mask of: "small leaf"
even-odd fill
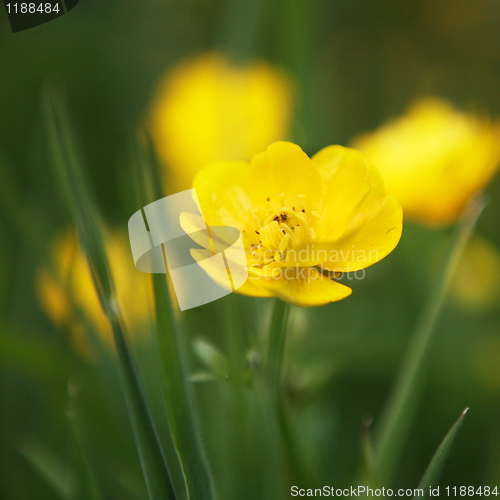
[[[229,374],[229,362],[212,344],[202,339],[198,339],[193,342],[194,351],[198,358],[215,377],[219,378],[227,378]]]
[[[433,457],[418,487],[419,489],[423,489],[424,494],[423,498],[428,497],[429,488],[435,484],[442,470],[456,436],[463,422],[463,419],[470,408],[466,408],[462,413],[443,440]],[[420,499],[423,497],[421,496],[416,497]]]

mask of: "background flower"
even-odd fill
[[[157,149],[165,166],[166,174],[166,186],[169,192],[176,192],[189,188],[196,173],[211,160],[247,160],[274,141],[287,138],[291,121],[293,101],[292,83],[284,72],[263,61],[238,64],[232,62],[221,53],[214,52],[184,61],[168,73],[159,84],[151,109],[151,128]]]
[[[389,190],[394,193],[404,208],[406,216],[431,225],[449,224],[457,218],[470,196],[485,187],[500,165],[500,124],[478,116],[461,112],[444,100],[436,98],[424,98],[413,103],[404,115],[386,124],[376,131],[355,139],[352,144],[367,155],[379,169]]]
[[[86,257],[82,252],[75,232],[67,230],[59,235],[52,245],[53,271],[49,271],[45,267],[38,269],[37,282],[38,295],[45,312],[56,325],[69,328],[76,343],[85,353],[92,354],[92,340],[89,329],[93,330],[110,348],[114,345],[111,327],[103,311],[91,276]],[[121,307],[125,323],[136,339],[145,335],[148,326],[151,294],[149,275],[137,271],[131,258],[128,236],[119,231],[113,231],[105,247],[110,256],[111,272],[115,281],[117,299]]]

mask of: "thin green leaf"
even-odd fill
[[[467,413],[470,408],[466,408],[452,427],[443,440],[433,457],[418,487],[418,488],[423,490],[424,494],[423,498],[429,497],[429,488],[435,485],[442,471],[445,462],[448,457],[452,445]],[[418,496],[417,498],[422,498],[422,496]]]
[[[188,338],[181,319],[175,317],[166,276],[161,274],[153,274],[153,285],[155,301],[156,327],[155,331],[162,364],[163,387],[169,426],[186,485],[189,500],[211,500],[216,498],[214,486],[208,462],[199,432],[193,388],[189,381],[189,371],[187,359],[188,345]],[[143,206],[162,197],[158,172],[160,168],[150,138],[146,135],[148,145],[147,154],[143,149],[138,147],[136,152],[138,161],[136,176],[139,181],[138,199]]]
[[[132,139],[132,158],[130,174],[133,180],[136,210],[145,206],[162,197],[162,185],[159,174],[160,165],[156,156],[152,141],[147,131],[144,131],[145,147],[142,141]],[[163,358],[160,351],[160,365],[162,373],[163,402],[165,406],[166,417],[166,424],[168,428],[167,441],[164,445],[164,454],[166,458],[175,493],[180,497],[184,498],[188,494],[186,484],[185,472],[182,467],[178,449],[175,443],[166,395],[170,382],[163,366]],[[158,325],[154,327],[155,341],[160,345],[158,334]]]
[[[391,395],[382,414],[381,421],[378,427],[375,442],[375,460],[379,477],[383,484],[390,484],[396,466],[400,459],[420,397],[425,375],[425,366],[428,357],[429,347],[435,327],[446,298],[450,283],[462,253],[484,208],[484,200],[480,197],[471,199],[465,210],[461,221],[457,228],[456,233],[445,258],[441,273],[425,307],[417,325]]]
[[[204,500],[215,498],[213,483],[201,439],[199,435],[194,400],[194,395],[191,388],[186,385],[187,347],[187,336],[181,321],[175,321],[173,308],[165,275],[154,275],[153,280],[156,305],[157,337],[162,358],[164,371],[164,387],[170,427],[185,479],[189,498]]]
[[[162,360],[164,384],[164,391],[171,432],[185,479],[189,499],[198,500],[211,500],[215,498],[214,487],[204,450],[198,430],[198,424],[194,407],[194,397],[191,387],[187,384],[188,378],[185,367],[187,363],[183,356],[187,349],[182,345],[186,342],[187,337],[180,321],[174,321],[174,314],[165,275],[154,274],[153,278],[156,312],[156,321],[157,339]]]
[[[45,89],[43,96],[44,111],[49,133],[49,137],[57,176],[78,228],[81,242],[88,259],[92,275],[103,309],[111,323],[119,361],[121,381],[148,491],[150,500],[174,500],[175,496],[165,462],[144,393],[126,340],[119,306],[114,299],[114,289],[102,235],[100,219],[94,202],[86,184],[81,164],[62,102],[53,90]]]

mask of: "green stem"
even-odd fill
[[[276,298],[272,317],[267,358],[267,362],[269,382],[273,404],[275,409],[277,422],[284,450],[288,476],[289,484],[305,484],[305,475],[300,467],[301,459],[287,419],[284,399],[281,382],[283,369],[283,363],[288,322],[290,313],[291,305]]]
[[[274,397],[279,397],[280,393],[280,386],[287,329],[288,320],[290,312],[290,305],[280,299],[276,299],[273,312],[271,324],[267,357],[267,364],[269,372],[269,383]]]
[[[402,365],[394,388],[382,415],[379,430],[376,436],[375,449],[375,464],[381,484],[388,485],[394,473],[395,467],[399,460],[410,429],[424,380],[424,370],[434,329],[445,300],[450,283],[461,255],[472,233],[476,223],[484,207],[484,202],[480,197],[470,200],[449,249],[440,275],[421,316],[409,345],[406,357]]]
[[[242,382],[245,376],[245,361],[247,353],[249,349],[249,345],[244,318],[242,303],[242,297],[234,293],[225,297],[221,304],[223,308],[223,314],[226,319],[224,331],[226,336],[225,338],[226,350],[230,365],[230,377],[234,380]]]

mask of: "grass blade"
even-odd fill
[[[78,229],[81,242],[87,256],[93,279],[103,308],[112,326],[119,362],[121,380],[130,420],[133,429],[150,500],[174,500],[175,496],[165,462],[133,360],[127,344],[119,307],[114,298],[114,291],[98,215],[95,204],[87,187],[63,105],[60,99],[54,91],[46,89],[43,96],[44,113],[48,127],[50,143],[56,169],[56,173]]]
[[[186,482],[189,499],[198,500],[210,500],[215,498],[214,488],[203,446],[199,434],[197,422],[194,411],[189,410],[194,407],[194,397],[191,386],[187,386],[188,380],[185,368],[186,363],[181,353],[187,351],[181,347],[188,340],[180,322],[173,321],[174,313],[169,295],[168,285],[164,275],[154,274],[153,279],[156,306],[157,340],[159,345],[164,373],[164,388],[170,428]]]
[[[400,370],[395,386],[382,415],[375,442],[375,463],[381,484],[390,484],[396,465],[399,461],[409,432],[424,380],[425,364],[427,360],[428,348],[452,278],[461,255],[472,233],[478,219],[484,207],[484,202],[481,196],[470,200],[444,261],[441,273],[425,307],[422,315],[411,340],[407,355]]]
[[[440,475],[446,460],[449,454],[451,447],[467,413],[470,408],[466,408],[452,427],[443,440],[433,457],[418,487],[419,489],[423,489],[425,499],[428,495],[430,486],[435,485]],[[421,496],[414,498],[422,498]]]
[[[187,354],[187,336],[180,318],[175,317],[166,276],[162,274],[152,274],[156,313],[156,338],[160,353],[163,372],[163,386],[169,426],[184,477],[189,499],[198,500],[210,500],[215,498],[214,486],[198,427],[192,383],[188,382]],[[159,168],[150,139],[146,137],[148,141],[148,154],[140,147],[135,148],[137,161],[135,177],[140,190],[138,194],[142,206],[162,197],[158,172]]]

